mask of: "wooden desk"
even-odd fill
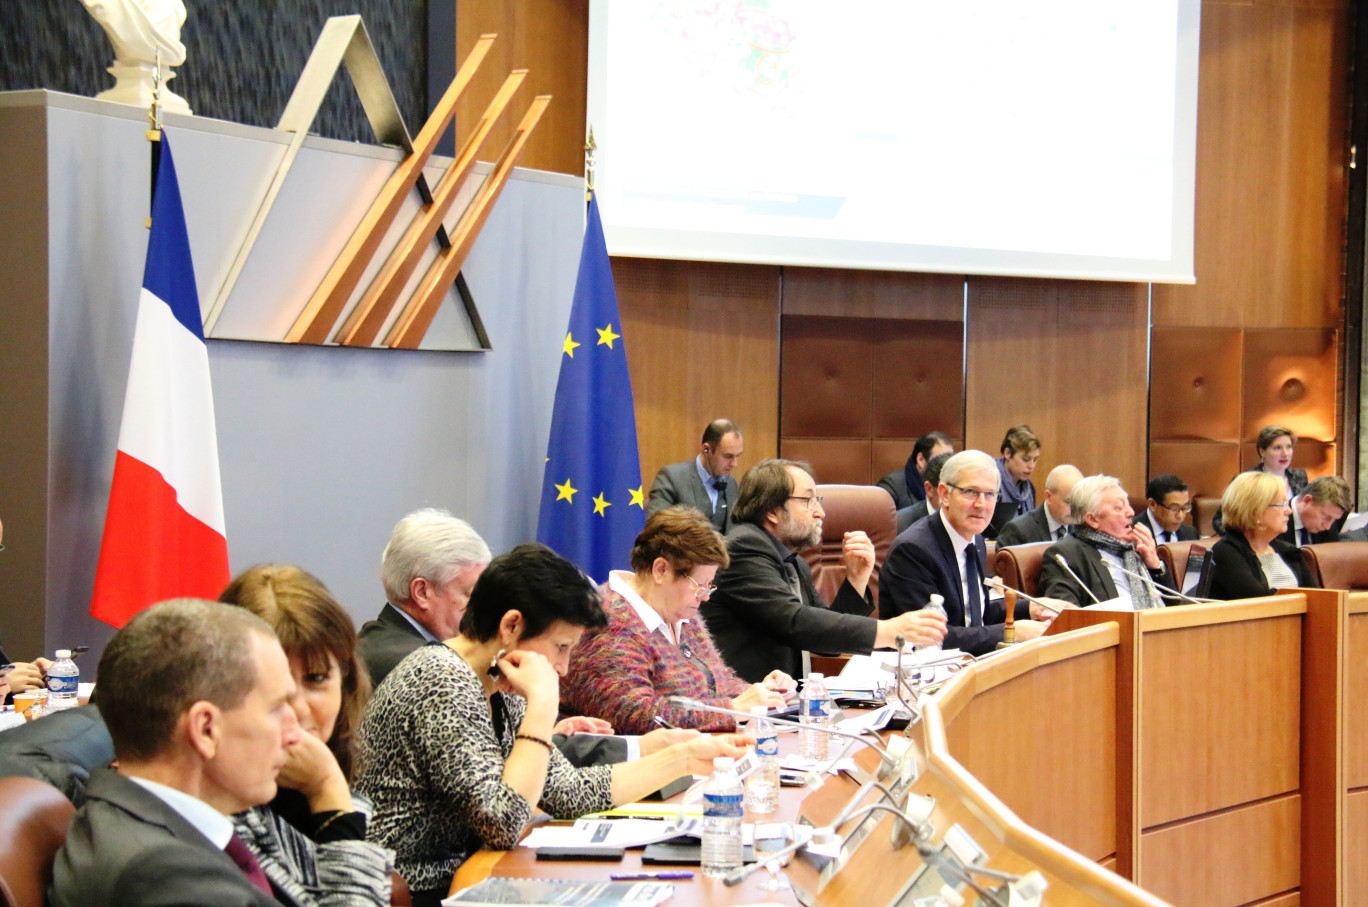
[[[719,879],[704,877],[698,867],[642,866],[642,850],[628,850],[620,863],[584,862],[537,862],[533,849],[518,847],[510,851],[479,851],[458,868],[453,880],[451,892],[466,888],[492,875],[503,877],[553,877],[579,881],[608,881],[611,873],[676,869],[692,870],[696,874],[693,880],[674,881],[675,895],[670,904],[703,907],[727,907],[731,905],[770,902],[793,905],[798,903],[791,889],[770,893],[763,886],[769,874],[762,869],[738,886],[728,887]],[[844,776],[829,776],[822,787],[813,792],[800,788],[781,788],[778,811],[767,815],[756,815],[747,810],[745,822],[795,821],[806,798],[811,797],[818,814],[834,817],[844,803],[858,788]],[[797,752],[797,733],[780,733],[781,752]]]

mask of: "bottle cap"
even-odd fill
[[[731,757],[719,756],[714,758],[714,770],[719,771],[724,770],[729,771],[734,768],[735,760]]]
[[[768,711],[766,707],[762,705],[753,705],[748,709],[752,715],[759,716],[766,716]]]
[[[58,660],[71,658],[71,651],[68,649],[58,649],[55,654]]]

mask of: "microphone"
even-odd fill
[[[1216,603],[1220,600],[1195,598],[1158,582],[1148,575],[1143,575],[1127,570],[1124,566],[1118,567],[1114,564],[1110,565],[1131,577],[1141,579],[1147,582],[1152,586],[1165,591],[1189,603],[1197,604]]]
[[[1055,559],[1074,580],[1092,599],[1094,604],[1100,604],[1100,600],[1073,570],[1061,554],[1055,553]]]
[[[1050,612],[1057,614],[1063,610],[1063,605],[1051,603],[1006,586],[1000,577],[987,577],[982,581],[985,587],[1003,594],[1008,590],[1014,591],[1017,596],[1039,605]]]
[[[895,688],[897,701],[909,715],[909,722],[919,721],[921,717],[920,710],[906,700],[904,691],[905,677],[903,670],[903,658],[906,639],[904,635],[900,634],[895,637],[895,643],[897,654],[895,670]],[[914,701],[917,690],[912,690]]]

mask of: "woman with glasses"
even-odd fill
[[[669,704],[670,696],[683,696],[742,711],[754,705],[782,708],[796,684],[783,671],[772,671],[762,683],[746,684],[722,661],[697,610],[711,594],[714,575],[729,562],[724,540],[697,509],[677,505],[653,513],[636,539],[631,555],[632,572],[615,571],[604,588],[608,626],[589,629],[572,655],[570,672],[562,686],[562,711],[606,719],[619,733],[644,734],[661,724],[711,731],[735,729],[735,720],[729,716],[677,708]]]
[[[1276,589],[1311,586],[1312,581],[1299,548],[1277,537],[1286,531],[1291,511],[1286,496],[1286,487],[1282,478],[1263,472],[1251,471],[1237,475],[1222,496],[1221,507],[1224,518],[1225,535],[1209,552],[1204,570],[1208,571],[1209,597],[1224,600],[1270,596]]]

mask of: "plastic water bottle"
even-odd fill
[[[704,790],[704,815],[701,854],[701,870],[706,877],[721,877],[741,866],[743,857],[742,828],[745,791],[734,770],[734,759],[727,757],[715,757],[714,771]]]
[[[948,616],[944,607],[944,597],[938,594],[933,594],[929,596],[928,601],[923,610],[932,614],[937,614],[944,618]],[[922,652],[935,652],[940,651],[942,647],[940,643],[932,643],[934,644],[919,645],[915,647],[915,651]]]
[[[831,704],[822,673],[814,672],[809,674],[804,683],[800,701],[800,723],[804,726],[799,732],[800,756],[823,762],[828,758],[829,735],[818,731],[807,730],[811,727],[829,728],[831,724]]]
[[[771,813],[777,810],[780,781],[777,734],[773,724],[767,719],[765,706],[752,706],[750,710],[754,716],[748,724],[746,732],[756,740],[755,753],[759,764],[746,778],[746,805],[753,813]]]
[[[72,659],[70,650],[60,648],[56,653],[57,659],[47,670],[47,683],[49,691],[48,709],[52,711],[75,707],[79,704],[78,695],[80,674],[79,669]]]

